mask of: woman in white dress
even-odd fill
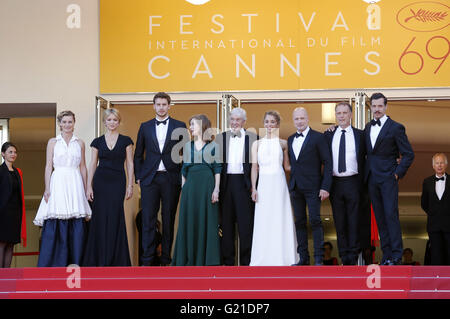
[[[254,225],[250,266],[289,266],[297,262],[299,257],[296,251],[296,245],[295,228],[292,209],[284,169],[290,169],[287,145],[287,141],[279,138],[280,114],[275,111],[267,111],[264,116],[264,126],[266,130],[266,135],[252,145],[252,158],[258,161],[252,164],[251,178],[252,184],[252,198],[255,203]]]
[[[83,254],[83,250],[86,231],[85,221],[91,218],[91,210],[87,200],[85,190],[87,174],[85,159],[85,147],[84,142],[73,134],[75,121],[75,114],[70,111],[63,111],[56,117],[62,133],[56,137],[49,140],[47,147],[47,157],[45,171],[45,192],[34,221],[35,225],[42,226],[40,254],[38,261],[38,267],[64,267],[71,264],[80,264]]]

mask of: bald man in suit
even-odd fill
[[[450,181],[449,176],[446,172],[448,164],[448,160],[446,155],[442,153],[436,153],[432,159],[432,163],[435,174],[425,179],[423,185],[421,200],[421,206],[427,215],[427,233],[428,231],[431,247],[431,265],[450,265]]]
[[[300,107],[293,110],[293,122],[298,131],[288,138],[288,151],[291,168],[289,187],[294,214],[298,246],[297,250],[301,259],[296,265],[310,265],[308,248],[306,207],[308,207],[309,220],[312,231],[314,244],[314,265],[322,265],[323,255],[323,227],[320,215],[321,202],[329,197],[332,180],[332,161],[330,151],[325,137],[322,133],[312,130],[309,126],[309,118],[306,109]]]

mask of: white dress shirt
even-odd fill
[[[308,133],[309,133],[310,128],[309,126],[302,132],[303,136],[295,137],[292,143],[292,148],[296,159],[298,159],[299,154],[301,150],[303,144],[305,140]],[[299,131],[298,133],[300,133]]]
[[[241,137],[237,136],[235,137],[231,136],[229,140],[228,150],[227,155],[227,174],[243,174],[243,158],[245,143],[245,131],[242,127],[240,131]]]
[[[443,175],[444,179],[443,181],[441,180],[435,182],[435,187],[436,193],[440,201],[442,197],[445,190],[446,176],[446,174]],[[437,176],[436,174],[436,178],[440,178]]]
[[[169,123],[169,119],[168,117],[162,121],[167,120],[166,124],[161,124],[157,125],[155,120],[156,131],[156,134],[160,151],[162,153],[166,139],[168,128]],[[162,160],[161,159],[158,169],[158,171],[166,171],[166,169],[164,165]]]
[[[380,118],[381,126],[375,125],[371,125],[370,133],[370,137],[372,146],[372,148],[374,148],[377,138],[384,124],[388,118],[387,115],[384,115],[384,116]]]
[[[346,133],[342,133],[343,128],[339,127],[337,128],[332,140],[332,146],[333,168],[333,176],[346,177],[358,174],[358,165],[357,161],[355,140],[354,133],[352,128],[353,127],[349,126],[345,129]],[[340,139],[342,134],[345,134],[345,147],[346,171],[341,173],[338,172],[339,154]]]

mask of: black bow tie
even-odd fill
[[[305,136],[301,133],[296,132],[295,135],[296,138],[300,137],[304,137]]]
[[[166,125],[168,119],[164,119],[166,120],[160,121],[156,120],[156,125],[157,125],[161,124]]]
[[[381,126],[381,123],[380,119],[376,120],[372,119],[371,121],[371,125],[374,126],[377,124],[380,126]]]
[[[239,137],[240,139],[241,135],[241,131],[236,132],[238,133],[232,133],[232,137],[234,138],[235,137]]]
[[[441,180],[444,181],[445,179],[443,175],[442,177],[438,178],[439,177],[435,177],[435,180],[436,182]]]

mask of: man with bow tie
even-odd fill
[[[427,231],[429,236],[431,247],[431,265],[450,265],[450,183],[449,176],[446,172],[448,164],[448,160],[446,155],[442,153],[436,153],[432,159],[432,167],[436,173],[424,180],[421,199],[421,206],[427,215]]]
[[[223,167],[220,182],[220,193],[223,194],[220,202],[222,235],[221,247],[223,260],[223,264],[231,266],[236,265],[235,256],[235,227],[237,226],[239,237],[239,265],[248,266],[250,262],[253,232],[254,216],[254,203],[251,198],[251,153],[250,149],[252,144],[257,139],[257,135],[243,128],[247,119],[245,110],[241,108],[233,108],[230,113],[230,124],[231,130],[224,132],[217,137],[216,141],[221,147],[223,159]]]
[[[171,252],[173,240],[174,224],[181,187],[181,160],[172,157],[172,150],[176,144],[180,142],[182,138],[189,139],[185,123],[169,117],[169,113],[171,99],[169,95],[163,92],[158,92],[153,99],[155,114],[155,118],[141,124],[138,134],[134,158],[135,178],[141,189],[142,219],[142,265],[147,266],[155,265],[157,254],[156,230],[157,215],[161,206],[162,232],[161,253],[160,262],[163,266],[171,263]]]
[[[314,130],[309,127],[309,118],[306,109],[300,107],[293,110],[293,122],[298,131],[288,138],[288,151],[291,168],[289,186],[291,201],[294,213],[298,247],[297,249],[300,259],[296,266],[309,265],[310,261],[308,249],[308,240],[306,206],[307,207],[314,245],[314,265],[321,265],[323,258],[323,228],[320,213],[321,202],[328,198],[332,182],[332,170],[333,164],[328,144],[323,134]]]
[[[409,142],[403,125],[394,121],[386,115],[387,105],[387,98],[381,93],[375,93],[370,97],[373,120],[366,125],[365,134],[367,157],[365,169],[365,180],[368,184],[369,194],[377,223],[383,255],[380,265],[401,265],[403,249],[402,242],[402,236],[399,218],[398,199],[398,180],[404,176],[414,159],[414,152]],[[398,164],[399,154],[402,158]]]

